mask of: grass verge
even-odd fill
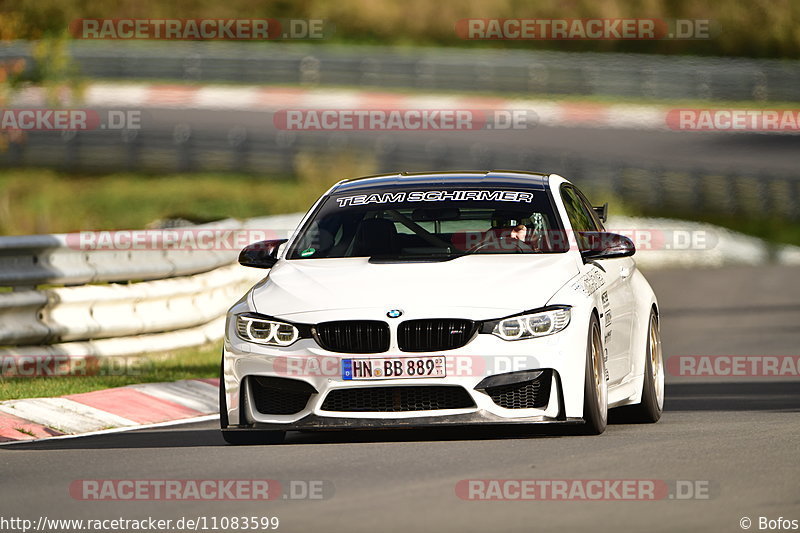
[[[304,211],[325,189],[325,185],[284,177],[270,178],[258,176],[226,174],[189,174],[152,175],[121,173],[98,176],[65,174],[50,170],[28,170],[5,170],[0,177],[0,234],[15,235],[113,229],[140,229],[160,218],[181,217],[200,222],[229,217],[246,218],[277,213]]]
[[[375,173],[375,162],[359,154],[343,152],[331,155],[299,154],[296,161],[297,177],[210,173],[153,175],[129,173],[116,173],[104,175],[67,174],[51,170],[7,170],[0,174],[0,235],[22,235],[93,230],[141,229],[161,218],[182,217],[198,223],[229,217],[242,219],[275,214],[305,212],[322,193],[340,179]],[[800,244],[800,222],[773,216],[752,216],[748,213],[726,214],[647,207],[631,200],[626,201],[606,190],[596,190],[590,182],[583,187],[591,200],[598,202],[610,201],[611,215],[652,216],[685,219],[715,224],[776,243]]]
[[[129,385],[138,383],[169,382],[186,379],[219,377],[221,341],[207,346],[155,354],[149,354],[135,357],[113,358],[101,361],[97,367],[87,366],[85,371],[77,370],[68,375],[48,377],[32,377],[0,378],[0,401],[25,398],[55,397]]]
[[[283,213],[305,212],[322,193],[340,179],[375,173],[374,160],[362,155],[342,151],[331,154],[297,154],[295,162],[296,176],[272,176],[226,173],[163,174],[115,173],[102,175],[70,174],[47,169],[11,169],[0,172],[0,235],[24,235],[46,233],[62,233],[91,230],[142,229],[157,219],[179,217],[199,223],[229,217],[241,219]]]

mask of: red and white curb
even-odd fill
[[[0,402],[0,443],[28,441],[64,436],[72,436],[146,427],[179,421],[216,418],[218,411],[218,379],[196,379],[165,383],[149,383],[77,394],[56,398],[41,398],[14,400]]]
[[[162,109],[259,112],[277,112],[283,110],[439,110],[522,111],[535,113],[539,126],[668,131],[682,131],[680,112],[687,111],[686,131],[739,133],[797,134],[800,113],[796,109],[786,110],[778,117],[778,110],[730,109],[724,106],[718,109],[679,109],[663,105],[609,104],[581,101],[561,102],[545,99],[511,98],[487,96],[420,94],[336,88],[254,86],[96,83],[88,86],[75,104],[90,108]],[[13,105],[18,108],[45,108],[46,92],[40,87],[28,87],[13,96]],[[70,102],[69,90],[61,93],[63,102]],[[753,119],[758,126],[748,126],[751,114],[762,119]],[[761,113],[770,113],[772,123]]]
[[[249,86],[205,86],[97,83],[89,85],[83,93],[81,105],[90,108],[187,109],[225,111],[270,112],[287,109],[445,109],[520,110],[535,111],[541,125],[571,127],[590,127],[624,129],[668,130],[666,119],[669,108],[657,106],[576,102],[555,102],[551,100],[521,99],[460,95],[423,95],[394,92],[378,92],[347,89]],[[14,96],[13,102],[16,107],[41,107],[45,105],[45,92],[41,87],[26,88]]]

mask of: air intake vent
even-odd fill
[[[464,346],[470,341],[476,330],[474,321],[462,319],[422,319],[406,321],[400,324],[398,328],[398,342],[400,350],[408,352],[429,352],[456,349]]]
[[[385,352],[389,349],[390,341],[389,325],[381,321],[365,321],[338,321],[321,323],[315,326],[316,339],[320,346],[329,351],[345,353],[378,353]]]
[[[457,386],[406,386],[404,387],[373,387],[336,389],[330,392],[323,403],[322,410],[344,412],[398,412],[468,408],[476,406],[470,395],[464,388]]]
[[[486,394],[490,396],[494,403],[501,407],[508,409],[525,409],[546,407],[550,397],[550,392],[552,380],[552,375],[551,371],[542,371],[540,375],[536,378],[531,380],[491,387],[483,389]]]
[[[297,413],[303,410],[308,403],[310,397],[317,392],[310,384],[299,380],[259,376],[247,377],[251,384],[252,397],[255,408],[259,413],[280,415]]]

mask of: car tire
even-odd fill
[[[602,434],[606,429],[608,417],[608,394],[602,336],[598,320],[596,316],[592,314],[588,331],[586,359],[586,367],[584,383],[584,424],[583,429],[585,434],[594,435]]]
[[[629,422],[640,423],[655,423],[661,418],[664,401],[664,364],[661,344],[659,320],[655,310],[651,310],[648,325],[648,331],[646,352],[645,371],[641,403],[631,406],[628,418]]]
[[[223,438],[227,444],[234,445],[273,444],[279,444],[284,441],[286,432],[282,431],[261,430],[247,429],[229,429],[226,398],[224,384],[224,360],[220,367],[219,406],[219,416],[221,433]]]
[[[219,413],[220,429],[223,430],[227,429],[228,425],[228,417],[226,399],[224,381],[224,354],[220,365],[219,388]]]

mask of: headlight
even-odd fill
[[[299,338],[300,334],[297,328],[291,324],[267,319],[253,313],[243,313],[236,316],[236,331],[239,337],[244,340],[260,344],[275,346],[289,346]]]
[[[491,333],[507,341],[519,340],[550,335],[562,331],[570,323],[570,307],[558,307],[529,314],[519,315],[493,321],[488,324],[491,328]]]

